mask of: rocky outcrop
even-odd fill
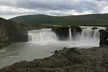
[[[92,29],[99,29],[96,27],[92,27]]]
[[[104,46],[108,45],[108,31],[104,30],[100,30],[99,33],[100,31],[100,46]]]
[[[0,69],[0,72],[108,72],[108,48],[106,47],[102,47],[104,48],[97,48],[85,49],[69,48],[71,49],[64,48],[64,49],[59,51],[55,51],[54,55],[51,56],[43,59],[36,59],[33,61],[28,62],[26,61],[18,62],[10,66]]]
[[[79,36],[80,36],[82,32],[82,29],[80,27],[76,26],[71,26],[72,37],[74,37],[71,39],[76,39],[78,35]]]
[[[81,35],[82,31],[82,29],[80,27],[76,26],[55,26],[57,27],[53,27],[52,30],[53,31],[55,32],[59,40],[65,40],[69,39],[69,27],[71,29],[71,33],[73,38],[71,39],[76,39],[77,37],[77,36]]]
[[[106,27],[105,30],[108,31],[108,27]]]
[[[67,40],[69,37],[69,27],[67,26],[56,26],[58,27],[53,27],[52,30],[53,31],[55,32],[59,40]]]
[[[24,42],[28,41],[28,38],[27,31],[20,27],[20,26],[14,24],[12,25],[8,25],[10,26],[8,27],[12,29],[7,29],[9,30],[7,32],[9,36],[9,41],[14,42]]]
[[[27,41],[28,37],[27,36],[27,32],[20,24],[12,22],[13,21],[10,21],[0,18],[0,42],[20,42]]]

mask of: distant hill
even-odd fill
[[[29,15],[21,16],[10,19],[11,20],[15,22],[24,23],[35,23],[50,24],[67,24],[82,25],[107,25],[108,23],[108,14],[90,14],[88,15],[71,16],[55,16],[41,15]]]

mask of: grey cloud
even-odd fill
[[[85,10],[89,7],[87,6],[92,6],[93,5],[94,7],[93,3],[87,2],[88,1],[83,1],[79,4],[77,4],[77,2],[81,1],[79,0],[80,1],[76,1],[76,4],[72,4],[68,2],[72,2],[69,0],[11,0],[10,4],[9,2],[3,2],[5,1],[1,2],[0,1],[0,5],[4,5],[2,4],[9,6],[14,6],[28,9],[36,9],[41,10],[39,9],[44,10],[50,10],[48,9],[53,10],[68,10],[72,9],[77,10],[78,8],[79,12],[81,10]],[[74,1],[75,0],[72,1],[73,3]]]
[[[64,0],[54,0],[53,2],[52,0],[15,0],[15,1],[14,0],[13,1],[11,0],[12,2],[8,2],[6,1],[6,2],[5,1],[2,1],[0,2],[0,5],[6,5],[6,6],[16,6],[16,7],[27,8],[27,9],[42,9],[45,10],[45,9],[57,10],[57,9],[64,9],[65,8],[65,6],[68,6],[64,4]],[[64,6],[62,6],[63,4]],[[12,3],[12,2],[14,2]],[[67,7],[67,8],[69,8]]]
[[[15,12],[0,12],[0,15],[15,15],[22,14],[26,14],[22,12],[23,13]]]
[[[10,6],[15,7],[27,9],[37,10],[38,11],[38,9],[40,13],[41,10],[41,14],[43,11],[43,15],[44,14],[48,13],[44,11],[48,11],[51,10],[56,11],[54,10],[67,12],[73,10],[74,10],[78,12],[91,11],[94,13],[100,13],[101,12],[100,8],[102,8],[97,5],[102,1],[108,2],[106,1],[108,0],[9,0],[11,1],[4,0],[0,0],[0,5]],[[62,14],[54,12],[52,13],[52,12],[48,14],[58,15],[62,15]],[[33,12],[29,13],[26,14],[37,14],[39,13],[38,12],[37,13]],[[3,14],[7,13],[5,14],[7,15],[11,13],[9,13],[3,12],[5,13],[0,13],[0,15]],[[18,12],[14,12],[13,14],[20,14]],[[104,7],[104,5],[100,5],[103,7]]]
[[[42,0],[38,1],[30,1],[24,2],[23,0],[23,2],[19,0],[18,3],[17,7],[18,6],[25,8],[33,9],[44,10],[67,10],[71,9],[71,5],[65,2],[67,0],[53,0],[55,1],[49,0],[44,0],[40,1]]]

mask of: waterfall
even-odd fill
[[[100,36],[99,29],[96,29],[93,36],[95,38],[100,38]]]
[[[74,38],[72,34],[74,33],[71,32],[71,28],[69,28],[69,38],[68,39],[64,41],[60,41],[57,36],[55,32],[51,31],[51,29],[44,29],[34,30],[28,31],[29,41],[29,42],[34,43],[39,45],[39,44],[43,45],[47,45],[52,44],[59,45],[67,47],[67,46],[72,47],[76,47],[87,46],[91,47],[90,46],[94,47],[99,46],[99,39],[100,41],[99,35],[100,37],[99,30],[104,28],[100,28],[93,30],[92,27],[85,27],[83,28],[82,26],[82,33],[81,34],[77,34],[75,35],[75,39],[72,38]]]
[[[90,39],[95,38],[99,39],[99,29],[93,30],[95,29],[83,29],[82,32],[82,37],[85,38],[92,38]]]
[[[42,29],[38,30],[33,30],[28,32],[29,37],[29,41],[57,41],[58,39],[55,33],[50,30],[52,29]],[[91,28],[85,28],[87,29],[82,29],[82,33],[80,36],[79,33],[77,37],[76,35],[77,39],[77,40],[82,39],[95,39],[95,38],[99,39],[99,30],[101,29],[95,29],[95,30]],[[70,28],[69,26],[69,39],[67,40],[72,41],[73,41],[72,38],[71,26]]]
[[[69,27],[69,41],[72,41],[72,36],[71,27]]]
[[[53,41],[57,40],[56,34],[55,33],[50,30],[52,29],[42,29],[40,30],[33,30],[28,32],[29,37],[29,41]]]

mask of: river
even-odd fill
[[[71,34],[71,32],[69,32],[69,39],[66,41],[59,41],[55,33],[50,30],[52,29],[46,29],[34,30],[28,31],[29,41],[27,42],[19,43],[15,43],[7,47],[0,49],[0,68],[13,64],[13,63],[26,60],[27,61],[31,61],[35,59],[38,59],[47,57],[52,55],[55,50],[60,50],[64,48],[65,47],[71,48],[72,47],[85,48],[98,47],[99,45],[99,30],[101,29],[105,29],[102,27],[98,27],[98,29],[96,29],[93,33],[92,27],[81,27],[84,28],[81,35],[78,35],[76,40],[73,40]],[[91,38],[92,35],[90,34],[93,34],[93,37]]]

